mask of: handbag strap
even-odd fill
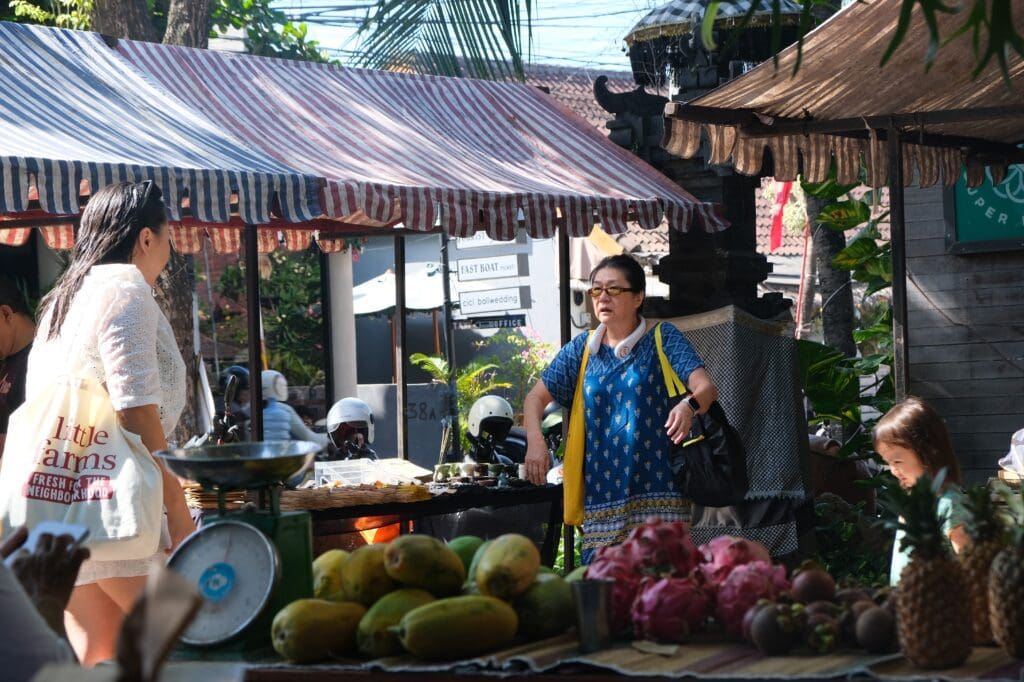
[[[573,405],[570,418],[579,411],[582,416],[582,403],[584,379],[585,370],[587,366],[590,352],[590,338],[594,335],[592,330],[588,335],[587,343],[585,343],[576,386],[574,392]]]
[[[663,323],[659,323],[655,328],[655,342],[667,391],[670,398],[687,394],[688,390],[673,368],[663,349],[661,327]]]
[[[583,395],[584,376],[589,357],[589,343],[585,343],[568,424],[568,433],[565,443],[563,466],[563,519],[566,525],[581,526],[584,519],[583,465],[585,450],[584,400]]]

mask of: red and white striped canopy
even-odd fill
[[[557,217],[562,216],[572,236],[586,236],[596,223],[612,234],[626,230],[628,218],[651,230],[665,220],[675,229],[686,231],[694,220],[711,232],[727,227],[712,204],[702,203],[638,158],[611,142],[586,122],[540,91],[524,85],[373,71],[121,40],[115,49],[133,65],[232,135],[292,168],[327,179],[321,203],[326,216],[358,224],[392,225],[400,222],[410,229],[429,231],[439,223],[453,236],[465,236],[484,228],[493,239],[511,239],[521,219],[532,237],[553,236]]]

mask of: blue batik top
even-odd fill
[[[597,353],[590,355],[584,378],[584,411],[586,426],[584,483],[583,562],[588,563],[597,547],[620,542],[649,516],[656,515],[667,521],[685,519],[683,499],[675,484],[669,461],[670,444],[665,427],[670,407],[652,328],[641,339],[626,360],[616,358],[612,347],[602,343]],[[570,412],[582,356],[589,334],[583,333],[561,349],[542,376],[545,385],[554,398]],[[683,334],[671,324],[662,323],[663,349],[676,373],[685,383],[693,371],[705,366]]]

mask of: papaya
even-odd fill
[[[497,649],[513,641],[518,627],[518,618],[514,609],[508,604],[496,598],[484,596],[457,596],[438,600],[407,612],[394,630],[404,648],[413,655],[428,660],[449,660],[474,657]]]
[[[350,553],[339,549],[332,549],[320,555],[313,563],[313,595],[317,598],[326,598],[337,593],[341,590],[341,566]]]
[[[289,662],[298,663],[308,663],[353,653],[356,645],[356,630],[367,609],[363,605],[352,602],[337,602],[319,599],[302,599],[289,603],[274,616],[271,628],[272,644],[277,653]]]
[[[554,569],[548,566],[541,564],[539,567],[539,574],[553,574],[555,573]]]
[[[586,565],[582,565],[577,567],[564,577],[567,582],[571,582],[584,579],[586,577],[587,567]]]
[[[397,588],[398,584],[386,573],[384,557],[387,545],[367,545],[354,550],[341,566],[341,577],[342,587],[340,595],[341,600],[357,602],[369,607],[381,597]]]
[[[491,544],[494,540],[486,540],[477,550],[467,572],[467,576],[466,585],[476,582],[476,569],[485,551]]]
[[[533,583],[538,575],[540,564],[540,553],[531,539],[519,534],[505,534],[495,539],[486,549],[477,566],[475,577],[482,594],[508,600],[526,591]]]
[[[470,566],[477,551],[484,542],[483,539],[477,536],[468,535],[454,538],[447,543],[448,547],[457,554],[462,561],[468,575]]]
[[[515,599],[514,605],[519,619],[518,633],[530,641],[554,636],[562,633],[572,625],[575,616],[572,590],[570,584],[560,576],[552,573],[541,573],[527,591]]]
[[[405,614],[413,609],[434,601],[434,597],[427,591],[416,588],[401,588],[382,597],[370,608],[359,622],[356,637],[357,646],[360,653],[372,658],[397,655],[403,652],[403,648],[397,636],[388,629],[397,625]]]
[[[388,544],[384,554],[384,564],[387,574],[392,580],[407,586],[422,588],[440,598],[458,594],[466,577],[465,568],[459,556],[442,542],[430,535],[414,535],[400,536]]]

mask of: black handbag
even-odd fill
[[[670,464],[677,485],[684,497],[696,504],[711,507],[735,506],[744,500],[749,488],[746,464],[746,451],[738,432],[730,425],[721,405],[715,400],[704,414],[695,414],[688,437],[680,444],[670,444]],[[660,324],[655,331],[656,345],[672,408],[688,397],[689,392],[672,367],[662,349]]]

